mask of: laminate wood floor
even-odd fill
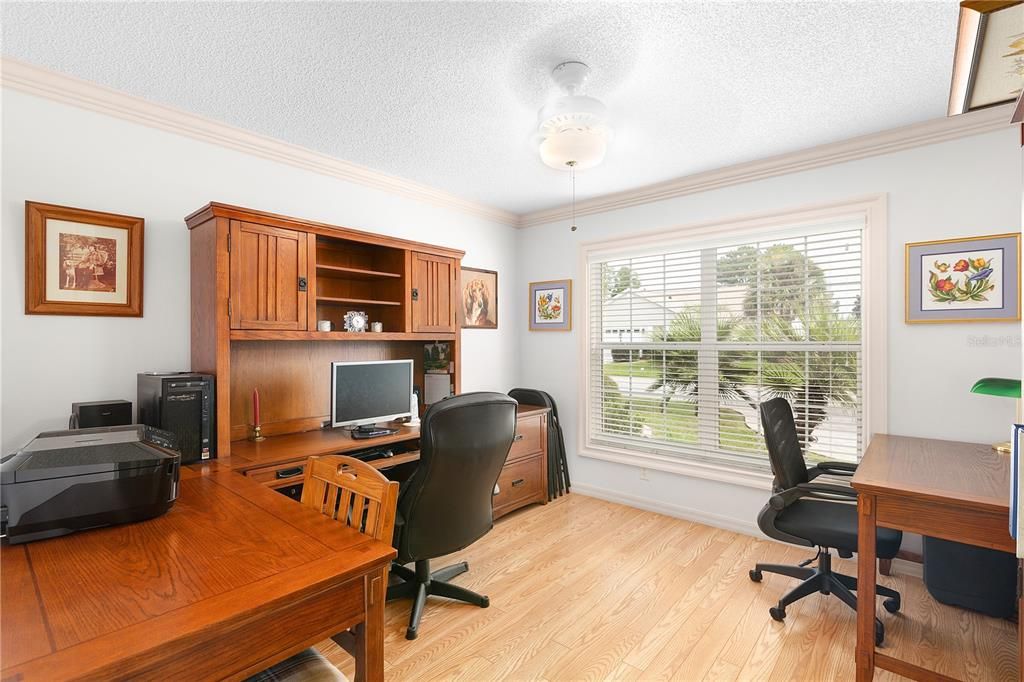
[[[749,581],[748,570],[758,561],[796,564],[813,552],[571,493],[545,506],[534,506],[502,518],[487,536],[462,552],[432,563],[436,569],[465,559],[471,570],[453,581],[490,596],[491,607],[484,609],[435,597],[429,598],[417,641],[404,638],[411,601],[390,602],[386,608],[385,677],[389,680],[854,680],[855,613],[833,596],[812,595],[789,607],[785,623],[773,622],[767,611],[796,581],[767,573],[760,585]],[[1016,625],[942,605],[928,595],[920,578],[897,570],[880,580],[902,592],[904,609],[897,616],[878,609],[886,626],[886,651],[962,680],[1016,680]],[[317,647],[354,680],[351,659],[329,640]],[[835,560],[835,569],[855,576],[856,560]],[[875,680],[903,679],[879,670]]]

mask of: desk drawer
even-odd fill
[[[513,510],[534,502],[546,502],[547,497],[546,482],[546,458],[540,455],[506,464],[498,479],[499,493],[493,497],[494,518],[498,517]]]
[[[545,425],[546,415],[538,414],[517,419],[515,439],[514,439],[506,461],[511,462],[536,454],[544,449],[542,438],[546,438],[546,432]]]
[[[266,486],[275,488],[303,482],[305,473],[305,461],[301,461],[253,469],[246,472],[246,476]]]

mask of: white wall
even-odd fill
[[[1021,376],[1020,325],[1008,324],[905,325],[903,321],[904,291],[903,246],[905,242],[1018,231],[1020,227],[1020,193],[1021,161],[1016,130],[1001,131],[610,212],[578,218],[579,230],[574,233],[563,223],[533,227],[519,232],[521,294],[527,291],[527,282],[571,277],[577,282],[576,312],[584,305],[577,255],[579,243],[765,211],[771,211],[886,192],[889,206],[888,239],[888,432],[895,434],[981,442],[1005,439],[1014,414],[1013,401],[969,394],[971,384],[981,376]],[[577,455],[578,330],[565,334],[530,332],[524,327],[520,333],[521,384],[550,391],[560,404],[574,485],[606,496],[728,527],[751,529],[766,496],[764,491],[651,470],[643,481],[640,469]],[[586,183],[585,172],[577,182]]]
[[[0,243],[0,302],[2,306],[1,442],[4,454],[18,448],[43,429],[66,428],[71,402],[116,398],[135,399],[135,375],[142,370],[189,369],[189,238],[182,218],[212,200],[464,249],[464,265],[498,270],[503,282],[515,282],[516,238],[513,228],[171,134],[17,92],[3,89],[2,228]],[[24,315],[24,201],[31,200],[145,217],[144,318]],[[463,390],[507,390],[516,384],[518,327],[523,326],[520,292],[514,286],[499,286],[499,330],[467,330],[463,334]]]

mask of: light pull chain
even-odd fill
[[[571,188],[571,194],[572,198],[571,205],[571,231],[577,231],[576,218],[576,199],[575,176],[575,167],[578,163],[573,160],[565,163],[570,168]]]

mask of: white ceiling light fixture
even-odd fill
[[[539,112],[538,131],[541,140],[539,148],[541,159],[547,166],[560,170],[570,169],[583,170],[597,166],[603,161],[611,131],[607,122],[607,109],[600,100],[579,93],[590,74],[590,68],[582,62],[570,61],[557,65],[551,76],[565,94],[543,107]]]
[[[593,97],[579,94],[591,71],[586,64],[576,61],[560,63],[552,72],[552,77],[565,94],[543,107],[538,116],[539,150],[542,162],[553,169],[569,171],[572,189],[572,232],[577,230],[575,219],[575,174],[577,170],[584,170],[595,167],[604,160],[611,131],[607,121],[607,109],[601,101]]]

